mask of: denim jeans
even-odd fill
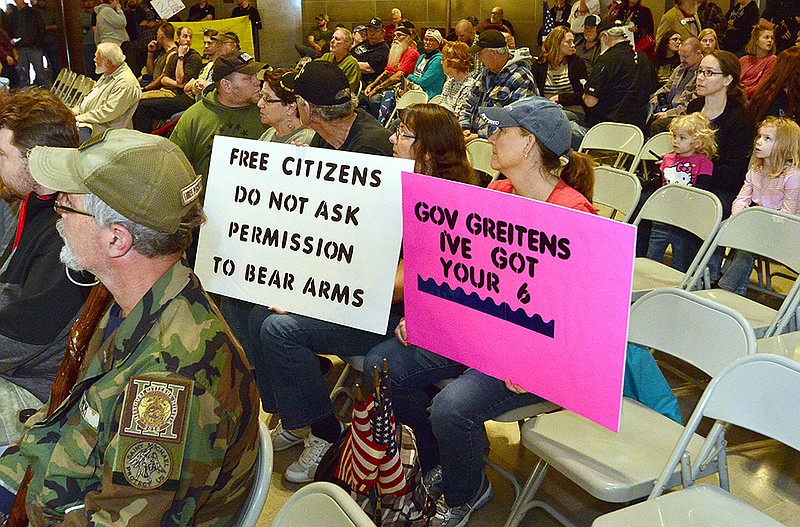
[[[539,397],[532,394],[516,394],[506,389],[504,382],[469,368],[433,397],[429,407],[425,408],[425,382],[432,383],[451,377],[464,366],[422,349],[413,347],[405,348],[401,344],[389,341],[372,350],[365,361],[365,367],[379,364],[384,355],[389,359],[389,372],[392,379],[393,403],[399,421],[412,427],[416,436],[423,470],[429,469],[432,463],[430,450],[438,451],[438,460],[442,467],[444,491],[447,505],[453,507],[464,505],[475,496],[482,482],[483,474],[483,458],[488,445],[484,425],[486,421],[513,409],[542,401]]]
[[[251,329],[255,330],[254,336],[253,363],[265,411],[278,413],[286,429],[299,429],[320,421],[333,414],[333,408],[315,354],[330,354],[342,357],[365,355],[374,346],[387,339],[400,319],[394,314],[390,316],[389,329],[386,334],[381,335],[295,314],[272,314],[263,319],[251,315]]]
[[[647,258],[660,262],[662,262],[667,246],[672,245],[672,267],[677,270],[683,272],[687,271],[702,245],[702,240],[690,232],[670,225],[657,222],[653,222],[651,230],[647,254]]]
[[[41,49],[37,48],[23,47],[19,47],[17,50],[19,57],[19,67],[22,73],[21,78],[21,87],[28,86],[31,84],[30,75],[30,66],[33,65],[35,76],[35,83],[39,86],[46,89],[50,89],[50,81],[45,71],[43,61],[43,53]]]
[[[724,272],[718,283],[720,288],[742,295],[746,294],[749,278],[753,270],[756,254],[741,250],[735,250],[733,255],[729,259],[729,264],[724,267]]]

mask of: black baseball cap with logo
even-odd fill
[[[320,106],[332,106],[346,103],[351,100],[351,92],[347,78],[340,68],[331,62],[323,61],[311,61],[305,65],[299,73],[285,73],[280,81],[283,88],[301,97],[312,104]]]
[[[212,78],[213,82],[217,83],[229,75],[236,72],[248,75],[254,75],[267,65],[264,63],[255,61],[253,57],[245,52],[238,51],[223,55],[215,59],[212,74]]]
[[[489,29],[484,31],[480,34],[478,42],[477,42],[469,48],[469,52],[473,54],[477,53],[484,49],[491,48],[502,48],[507,45],[505,37],[500,31],[493,29]]]

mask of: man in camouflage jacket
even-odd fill
[[[26,497],[30,525],[234,526],[252,487],[257,456],[259,399],[249,366],[239,346],[190,269],[179,259],[204,215],[198,203],[200,183],[179,148],[165,139],[128,130],[111,130],[76,149],[36,148],[28,158],[33,177],[62,192],[55,210],[61,213],[59,230],[66,243],[61,259],[69,266],[91,270],[110,291],[114,300],[92,337],[76,383],[67,399],[48,419],[44,410],[31,418],[19,445],[9,448],[0,460],[0,506],[14,495],[29,463],[35,472]]]

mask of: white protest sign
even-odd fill
[[[413,169],[413,161],[369,155],[217,136],[214,140],[204,206],[208,219],[200,233],[195,271],[208,291],[372,332],[386,332],[402,233],[400,172]]]
[[[161,19],[168,19],[185,8],[184,3],[180,0],[152,0],[151,3],[152,6]]]

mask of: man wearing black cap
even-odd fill
[[[584,20],[584,30],[583,34],[584,38],[576,47],[576,55],[584,61],[589,74],[593,73],[600,55],[601,47],[598,37],[597,30],[597,25],[599,22],[599,16],[595,15],[589,15]]]
[[[285,471],[286,479],[297,484],[312,481],[321,459],[341,433],[341,427],[333,412],[315,354],[333,354],[341,356],[365,355],[369,349],[386,339],[391,333],[381,335],[291,313],[275,313],[265,317],[266,312],[254,311],[250,316],[250,325],[255,342],[252,357],[264,409],[280,415],[282,421],[272,433],[274,450],[279,451],[304,443],[304,452]],[[389,140],[390,133],[362,109],[356,109],[356,102],[344,73],[331,62],[312,61],[297,75],[288,72],[281,80],[281,84],[296,94],[301,121],[317,132],[309,146],[387,156],[392,156],[392,146]],[[402,299],[402,279],[395,289],[394,299]],[[310,426],[311,432],[307,437],[291,432]],[[394,328],[400,316],[393,314],[387,327]]]
[[[380,18],[373,18],[366,24],[367,30],[367,40],[353,49],[352,54],[358,62],[362,75],[362,81],[365,86],[368,85],[378,77],[384,70],[387,64],[389,52],[389,48],[384,41],[385,32],[382,22]]]
[[[189,160],[198,175],[202,176],[204,185],[208,174],[213,138],[217,135],[253,139],[258,139],[265,130],[265,126],[261,123],[259,110],[256,106],[260,85],[256,75],[266,64],[254,61],[252,56],[244,52],[234,52],[219,57],[215,60],[212,75],[215,88],[204,95],[202,99],[190,107],[182,116],[171,135],[170,139],[179,146]]]
[[[634,50],[626,35],[626,30],[619,20],[605,20],[598,25],[597,29],[602,47],[605,51],[601,54],[594,72],[590,77],[584,87],[583,102],[588,109],[587,120],[589,126],[602,122],[613,121],[633,124],[643,128],[647,120],[649,96],[655,89],[655,77],[652,66],[646,56]]]
[[[458,119],[468,141],[478,137],[486,138],[490,135],[489,124],[479,115],[478,107],[501,107],[524,97],[539,95],[531,70],[531,56],[528,48],[520,48],[512,51],[507,48],[505,36],[499,31],[490,29],[481,33],[478,42],[468,49],[485,66],[466,104],[464,112]]]

